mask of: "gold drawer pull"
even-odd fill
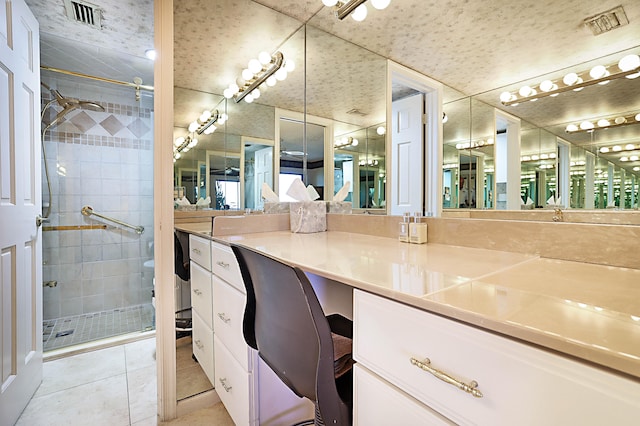
[[[232,387],[233,386],[227,386],[226,382],[226,378],[220,378],[219,380],[223,388],[227,393],[231,391]]]
[[[230,265],[228,264],[230,263],[226,263],[222,261],[217,261],[219,262],[216,262],[219,266],[225,269],[228,269]]]
[[[196,248],[192,248],[192,252],[198,255],[201,255],[201,251],[200,250]]]
[[[231,320],[232,319],[228,317],[224,314],[226,313],[218,313],[217,316],[226,324],[228,324]]]
[[[410,359],[411,364],[418,367],[423,370],[429,372],[437,378],[458,388],[478,398],[482,398],[483,396],[482,392],[477,388],[478,384],[475,380],[467,384],[458,380],[443,372],[431,367],[429,358],[420,361],[412,357]]]
[[[198,339],[194,342],[196,346],[196,347],[201,350],[203,350],[204,346],[200,340]]]
[[[194,289],[193,290],[194,294],[198,295],[196,296],[201,296],[203,294],[202,291],[196,288]]]

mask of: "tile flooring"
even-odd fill
[[[43,321],[43,350],[46,352],[51,350],[101,339],[118,335],[141,331],[152,330],[154,326],[154,309],[150,303],[136,306],[88,314],[84,314]]]
[[[157,424],[157,399],[155,353],[155,338],[149,338],[131,343],[49,361],[44,363],[43,382],[19,419],[16,426],[71,426],[80,425],[103,426],[144,426]],[[176,425],[203,425],[232,426],[233,423],[221,403],[163,424]]]

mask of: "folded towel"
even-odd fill
[[[332,336],[334,353],[334,378],[338,378],[350,370],[354,362],[352,358],[352,339],[332,332]]]

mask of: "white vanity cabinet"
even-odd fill
[[[212,241],[213,322],[215,331],[214,339],[216,390],[226,409],[236,425],[267,425],[292,424],[305,419],[313,418],[313,406],[310,402],[295,396],[259,358],[256,352],[245,343],[242,331],[246,293],[237,261],[230,247]]]
[[[213,323],[212,305],[213,301],[213,291],[211,265],[211,241],[194,235],[189,235],[189,242],[190,269],[191,285],[192,327],[192,339],[193,353],[211,383],[215,388],[214,362]]]
[[[458,424],[514,425],[541,424],[622,425],[636,423],[640,413],[640,383],[568,358],[374,295],[355,289],[354,300],[354,357],[358,364],[354,378],[354,424],[380,425],[397,416],[430,416],[436,419],[425,424],[446,424],[447,420],[434,415],[434,411]]]

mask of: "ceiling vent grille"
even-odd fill
[[[367,115],[367,113],[363,112],[356,108],[351,109],[346,112],[348,114],[357,115],[363,117]]]
[[[84,24],[97,29],[101,29],[101,9],[97,6],[87,2],[72,0],[64,0],[65,8],[67,16],[70,20]]]
[[[622,6],[618,6],[618,7],[591,17],[584,20],[585,26],[591,30],[594,35],[598,35],[612,30],[629,23],[627,16]]]

